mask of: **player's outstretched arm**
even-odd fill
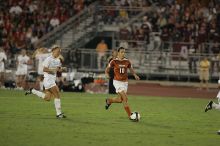
[[[44,66],[43,71],[48,73],[51,74],[56,74],[56,72],[60,69],[56,68],[51,68],[45,67]]]
[[[58,70],[56,71],[63,72],[67,71],[67,68],[65,67],[58,67]]]
[[[135,72],[133,68],[131,66],[130,71],[132,73],[136,80],[140,80],[140,78]]]

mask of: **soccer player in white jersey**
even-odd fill
[[[57,71],[63,71],[66,69],[62,67],[61,68],[61,63],[59,58],[58,57],[61,53],[61,49],[59,46],[56,45],[52,46],[52,54],[44,60],[43,64],[43,68],[44,76],[43,84],[45,88],[45,92],[44,93],[32,88],[24,94],[26,95],[30,94],[34,94],[43,99],[46,101],[50,101],[53,95],[54,97],[54,101],[56,112],[56,117],[59,118],[66,118],[66,116],[62,113],[61,109],[61,105],[60,94],[59,89],[55,82],[56,78],[56,75]]]
[[[205,113],[206,112],[209,110],[214,109],[212,108],[219,110],[220,110],[220,89],[216,97],[218,99],[218,103],[212,102],[214,101],[208,101],[210,102],[206,105],[205,109]],[[219,90],[220,88],[220,80],[219,78],[218,82]],[[216,133],[220,135],[220,130]]]
[[[16,77],[17,77],[16,81],[16,85],[18,89],[24,89],[26,85],[26,77],[28,73],[28,65],[30,62],[30,57],[26,55],[26,50],[21,50],[21,54],[18,55],[17,60],[17,66]]]
[[[38,74],[38,78],[41,92],[42,90],[43,92],[43,63],[46,58],[52,54],[48,52],[47,48],[39,48],[38,52],[36,53],[35,58],[38,62],[38,68],[37,70]]]
[[[5,62],[7,59],[7,57],[3,49],[1,47],[0,50],[0,86],[1,88],[4,84],[4,80],[5,66]]]

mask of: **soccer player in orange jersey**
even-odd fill
[[[114,98],[107,98],[105,108],[108,109],[111,104],[114,103],[123,103],[124,108],[130,120],[131,111],[130,108],[128,104],[127,92],[128,84],[128,75],[127,71],[129,68],[131,73],[132,73],[136,80],[138,80],[140,79],[138,75],[135,72],[129,60],[125,58],[125,48],[121,47],[118,50],[118,54],[117,58],[112,60],[108,65],[105,71],[106,77],[109,78],[109,71],[111,67],[114,68],[114,77],[113,84],[116,90],[116,92],[118,95],[118,97]]]

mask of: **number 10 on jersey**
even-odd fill
[[[120,74],[124,74],[125,72],[125,68],[119,68],[119,70]]]

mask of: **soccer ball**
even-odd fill
[[[220,130],[216,133],[219,135],[220,135]]]
[[[136,122],[140,121],[140,114],[137,112],[132,112],[130,118],[131,120]]]

